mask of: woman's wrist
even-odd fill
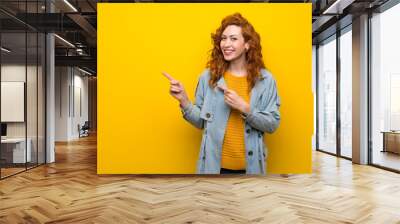
[[[190,101],[187,99],[183,100],[181,100],[180,103],[180,107],[183,108],[187,107],[189,105]]]
[[[248,104],[244,105],[244,106],[241,112],[241,117],[245,120],[246,120],[248,115],[250,112],[250,108],[249,104]]]
[[[243,104],[243,109],[240,111],[245,114],[249,114],[250,112],[250,105],[249,104],[245,104],[244,106]]]

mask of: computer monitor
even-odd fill
[[[1,123],[1,136],[7,136],[7,124],[3,123]]]

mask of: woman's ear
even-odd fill
[[[245,43],[245,47],[246,53],[249,49],[249,47],[250,47],[248,42]]]

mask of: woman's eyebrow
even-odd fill
[[[238,34],[234,34],[228,35],[222,34],[221,37],[226,37],[226,36],[230,37],[234,37],[238,36]]]

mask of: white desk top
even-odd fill
[[[25,140],[25,138],[7,138],[5,139],[1,139],[1,143],[17,143],[24,142]],[[28,137],[28,141],[30,140]]]

